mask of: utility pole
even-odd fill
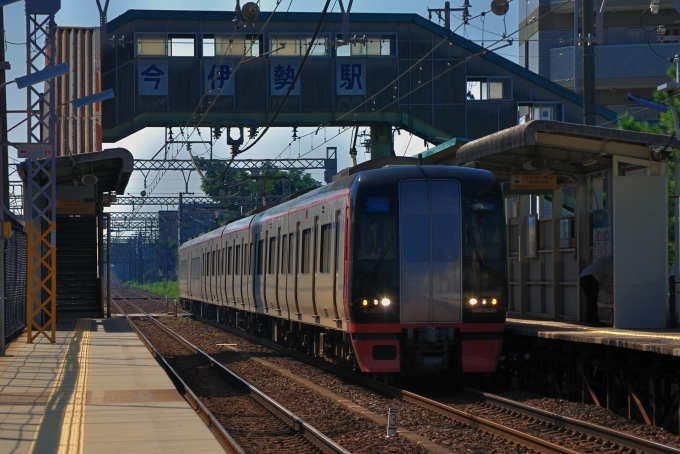
[[[593,4],[593,0],[583,0],[582,17],[582,31],[581,42],[583,49],[583,81],[584,85],[583,98],[583,112],[585,125],[596,125],[595,82],[595,52],[594,48],[595,40],[593,26],[594,26],[593,15],[594,11]]]
[[[428,12],[429,20],[433,19],[432,18],[432,13],[435,13],[441,21],[443,15],[444,25],[445,29],[451,32],[450,18],[450,12],[461,12],[461,17],[466,24],[470,16],[469,11],[470,5],[468,0],[464,0],[463,5],[459,8],[451,8],[449,1],[446,1],[444,8],[434,8],[436,9],[427,8]]]

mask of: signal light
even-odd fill
[[[498,302],[496,298],[494,298],[491,300],[491,304],[493,305],[497,305]]]
[[[368,302],[365,298],[362,302],[363,307],[364,306],[368,306]]]

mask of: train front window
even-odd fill
[[[391,216],[368,214],[358,218],[355,231],[356,251],[356,260],[392,260],[396,259],[394,244],[395,243],[396,225],[395,221]]]
[[[467,199],[464,204],[465,232],[463,240],[464,256],[465,260],[482,262],[482,266],[487,261],[497,261],[503,259],[503,231],[504,227],[502,207],[498,206],[498,200],[490,201],[482,199]]]
[[[370,195],[357,200],[354,215],[354,243],[352,301],[354,320],[358,323],[392,323],[398,321],[398,297],[399,266],[398,257],[399,237],[397,211],[398,207],[398,200],[395,193],[394,197]]]

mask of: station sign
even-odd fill
[[[543,191],[550,190],[555,190],[557,187],[557,175],[511,175],[510,180],[510,190],[539,190]]]
[[[57,214],[62,215],[95,215],[95,202],[87,202],[81,198],[57,198]]]
[[[51,157],[53,152],[52,144],[46,143],[28,143],[26,144],[18,144],[14,145],[17,149],[17,157],[27,159],[42,159]]]

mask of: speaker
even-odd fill
[[[493,0],[491,4],[491,8],[490,8],[493,13],[499,16],[503,16],[504,15],[508,12],[509,8],[509,4],[508,0]]]
[[[81,181],[84,185],[89,186],[93,186],[98,183],[98,179],[95,175],[91,174],[85,174],[81,179]]]
[[[244,4],[241,10],[241,13],[244,21],[254,21],[258,19],[260,12],[260,8],[256,3],[252,2],[247,2],[249,3]]]

